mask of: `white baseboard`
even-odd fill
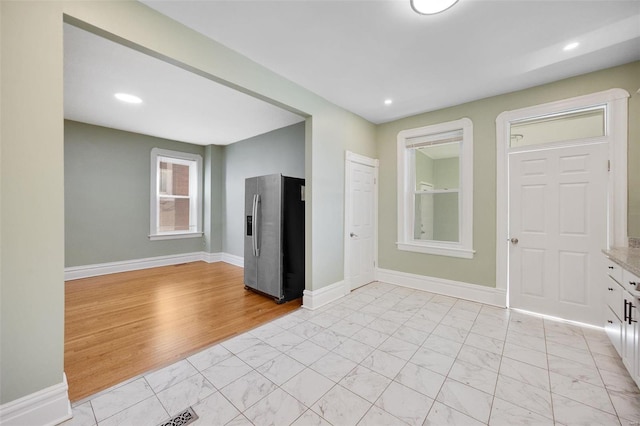
[[[244,258],[240,256],[233,255],[228,253],[221,253],[221,261],[227,263],[237,266],[242,267],[244,267]]]
[[[435,293],[501,307],[506,307],[506,291],[503,289],[492,288],[473,284],[437,278],[378,268],[376,271],[376,277],[377,281]]]
[[[65,280],[71,280],[115,273],[146,269],[156,267],[173,265],[203,260],[203,252],[188,253],[173,255],[113,262],[65,268]]]
[[[68,387],[66,377],[63,373],[63,382],[41,390],[0,406],[0,426],[13,426],[36,425],[51,426],[56,425],[72,417],[72,413],[70,403],[68,397]]]
[[[200,254],[200,258],[196,260],[200,260],[204,261],[208,263],[214,263],[223,261],[222,256],[223,258],[223,253],[215,253],[201,252]]]
[[[65,268],[65,281],[122,272],[126,272],[163,266],[167,266],[198,261],[204,261],[208,263],[224,262],[243,267],[243,258],[225,253],[192,252],[181,254],[139,259],[88,265],[71,267]]]
[[[316,290],[304,290],[303,295],[303,302],[302,307],[307,309],[314,310],[319,308],[346,295],[345,283],[343,280],[335,283]]]

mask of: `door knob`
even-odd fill
[[[514,237],[510,239],[510,242],[515,245],[516,243],[517,245],[519,241],[518,238],[516,238]]]
[[[352,237],[358,237],[357,234],[356,234],[352,232],[350,233],[350,237],[354,238]]]

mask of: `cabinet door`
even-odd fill
[[[635,338],[635,344],[634,369],[631,374],[638,387],[640,387],[640,326],[638,322],[634,322],[633,325],[633,334]],[[637,316],[640,310],[636,309],[633,315],[636,315],[635,319],[637,320]],[[638,302],[637,298],[635,302]]]
[[[619,314],[621,312],[623,305],[622,298],[622,288],[617,282],[610,278],[607,278],[606,281],[605,296],[605,300],[609,308],[614,312]]]
[[[618,354],[622,357],[622,337],[623,325],[620,319],[616,316],[612,310],[605,306],[605,330]]]
[[[624,288],[633,295],[637,297],[640,290],[640,278],[630,272],[626,270],[622,270],[623,278],[622,283]]]
[[[622,269],[619,265],[609,259],[606,260],[607,267],[607,271],[608,275],[621,284],[623,279],[622,273],[623,274]]]
[[[636,368],[638,352],[637,347],[638,342],[637,321],[638,313],[637,304],[637,300],[627,292],[624,292],[623,308],[624,306],[623,324],[622,359],[625,366],[628,370],[632,377],[636,378]]]
[[[628,309],[629,314],[629,318],[627,322],[626,334],[627,344],[629,346],[627,354],[631,359],[628,365],[626,364],[629,372],[636,383],[640,387],[640,326],[638,322],[640,313],[639,299],[634,297],[630,301],[630,305]]]

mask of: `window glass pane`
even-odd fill
[[[185,231],[189,230],[190,216],[190,200],[187,198],[166,198],[164,197],[159,199],[159,221],[158,232]]]
[[[160,163],[160,182],[159,193],[162,195],[170,195],[189,196],[189,166],[185,165],[162,161]]]
[[[454,142],[414,148],[415,184],[415,191],[423,191],[435,189],[458,189],[460,172],[459,163],[461,144],[460,142]]]
[[[541,144],[587,138],[605,136],[605,109],[603,108],[569,112],[565,114],[542,117],[511,125],[510,142],[510,147],[516,147]]]
[[[459,194],[456,190],[455,192],[437,193],[415,194],[414,240],[425,240],[459,242],[459,223],[458,214]]]

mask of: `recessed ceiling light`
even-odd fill
[[[119,100],[124,102],[136,104],[142,103],[142,99],[134,95],[123,93],[117,93],[113,96]]]
[[[565,51],[573,50],[579,46],[579,43],[577,42],[573,42],[568,44],[562,49]]]
[[[386,99],[385,101],[384,99],[384,104],[387,105],[391,105],[393,103],[392,99]]]
[[[436,14],[448,9],[455,4],[459,0],[411,0],[411,6],[416,13],[428,15]]]

